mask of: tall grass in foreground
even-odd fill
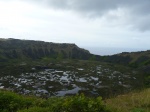
[[[120,95],[114,98],[108,99],[106,101],[106,105],[111,108],[112,112],[150,112],[150,88],[148,89],[146,89],[140,92],[135,92],[124,95]]]
[[[94,98],[90,98],[83,95],[84,94],[74,96],[64,97],[53,97],[48,99],[44,99],[32,96],[27,96],[19,95],[15,93],[7,91],[1,90],[0,91],[0,112],[150,112],[150,88],[148,89],[146,89],[140,92],[135,92],[129,93],[125,95],[120,95],[114,98],[106,99],[104,102],[101,97]]]

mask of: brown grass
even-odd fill
[[[135,94],[135,92],[124,95],[121,95],[115,98],[107,99],[106,101],[106,105],[110,107],[113,112],[150,112],[150,88],[148,89],[146,89],[140,92],[136,92]]]

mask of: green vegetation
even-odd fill
[[[47,99],[42,99],[33,97],[25,96],[18,95],[14,93],[6,91],[0,91],[0,112],[110,112],[110,110],[105,106],[104,102],[103,102],[101,97],[95,98],[89,98],[84,96],[83,94],[70,97],[58,97],[50,98],[46,100]]]
[[[31,59],[33,60],[45,58],[51,58],[59,60],[64,59],[82,59],[87,60],[91,55],[88,51],[80,48],[74,44],[67,44],[65,43],[61,44],[48,42],[40,41],[25,40],[13,39],[3,39],[5,40],[0,40],[0,62],[7,62],[11,60],[17,59],[18,60],[26,60]]]
[[[28,97],[24,97],[20,95],[14,94],[16,93],[1,90],[0,93],[0,112],[15,112],[20,109],[27,108],[29,108],[29,106],[32,106],[33,101],[36,100],[36,99],[32,97],[33,98]]]
[[[134,92],[123,95],[118,96],[114,98],[106,99],[104,102],[101,97],[93,98],[85,97],[83,94],[74,96],[66,97],[54,97],[47,99],[43,99],[31,96],[27,96],[19,95],[15,93],[7,91],[1,90],[0,91],[0,112],[150,112],[150,89],[146,89],[139,92]]]
[[[141,71],[142,72],[140,73],[145,75],[146,84],[149,88],[149,83],[147,80],[149,79],[150,69],[150,50],[146,51],[137,52],[133,52],[129,53],[125,52],[118,54],[110,56],[102,56],[91,54],[90,53],[90,52],[84,49],[78,47],[77,45],[73,44],[65,44],[67,43],[61,44],[41,41],[25,40],[14,39],[10,38],[12,39],[1,39],[0,42],[0,69],[4,67],[6,65],[12,64],[18,62],[29,62],[32,60],[37,61],[42,60],[46,62],[52,61],[50,62],[60,61],[66,59],[86,60],[95,61],[105,62],[113,64],[119,64],[124,65],[130,67],[134,69],[137,69]]]
[[[138,92],[134,92],[123,95],[121,95],[117,97],[106,100],[106,105],[114,112],[150,112],[150,89],[148,89]]]
[[[136,52],[130,52],[132,53],[125,52],[118,54],[110,56],[102,56],[91,54],[90,53],[90,52],[84,49],[78,47],[77,45],[73,44],[67,44],[65,43],[61,44],[49,42],[39,41],[28,40],[10,39],[1,39],[0,42],[0,62],[7,62],[11,60],[17,59],[18,60],[27,60],[31,59],[33,60],[46,58],[59,60],[66,59],[71,59],[88,60],[101,61],[105,62],[121,64],[132,67],[136,68],[150,65],[150,50],[146,51]]]
[[[131,80],[123,80],[124,82],[129,84],[133,81],[136,87],[129,90],[138,89],[142,87],[150,88],[150,50],[146,51],[131,53],[123,53],[115,55],[109,56],[102,56],[90,54],[88,51],[80,48],[74,44],[62,44],[52,43],[40,41],[20,40],[16,39],[0,39],[0,76],[14,75],[18,75],[22,73],[31,72],[36,72],[31,70],[36,67],[36,70],[40,70],[40,68],[45,67],[54,69],[71,70],[75,68],[87,68],[83,71],[78,71],[81,75],[88,74],[90,69],[95,70],[94,66],[102,65],[106,68],[108,68],[114,71],[119,71],[122,73],[126,73],[130,71],[134,71],[133,72],[127,75],[132,76],[136,75],[136,79],[134,82],[132,77]],[[141,92],[131,93],[113,98],[103,101],[101,97],[95,98],[90,98],[83,95],[79,95],[68,97],[55,97],[47,99],[43,99],[31,96],[24,96],[16,94],[15,93],[2,90],[0,90],[0,112],[61,112],[150,112],[150,89],[147,89]],[[119,89],[114,86],[115,89],[106,92],[105,90],[99,92],[111,95],[109,94],[115,93],[115,95],[130,92],[128,91],[123,91],[122,87],[121,85]],[[106,79],[103,79],[106,84],[110,83],[112,86],[112,80],[106,83]],[[139,72],[136,74],[132,73],[135,71]],[[116,82],[120,79],[116,78]],[[95,71],[91,76],[96,73]]]

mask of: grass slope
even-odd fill
[[[120,96],[102,101],[102,97],[94,98],[85,97],[83,94],[69,97],[55,97],[47,99],[43,99],[32,96],[33,97],[27,96],[19,95],[15,93],[7,91],[1,90],[0,91],[0,112],[150,112],[150,88],[148,89],[146,89],[139,92],[134,92],[124,95],[120,95]]]
[[[106,100],[106,105],[110,107],[112,111],[113,112],[150,112],[150,88],[139,92],[133,92],[125,95],[121,95],[117,97]]]

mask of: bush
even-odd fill
[[[49,108],[36,107],[33,107],[29,109],[26,109],[18,111],[19,112],[51,112],[49,109]]]
[[[20,109],[26,108],[30,108],[28,107],[32,106],[32,102],[34,101],[33,98],[30,98],[24,97],[20,95],[18,95],[12,92],[4,91],[0,91],[0,107],[1,111],[4,111],[8,112],[7,111],[11,112],[15,112]]]
[[[51,112],[110,112],[106,107],[103,102],[101,97],[95,98],[90,98],[86,97],[83,94],[79,95],[78,95],[70,97],[54,98],[50,98],[50,99],[46,101],[48,102],[44,104],[49,104],[46,106],[48,106]]]
[[[12,92],[4,91],[0,91],[0,112],[110,112],[106,107],[103,102],[101,97],[95,98],[93,98],[85,97],[83,94],[70,97],[59,97],[49,98],[48,100],[44,99],[37,98],[24,96],[18,95]]]

